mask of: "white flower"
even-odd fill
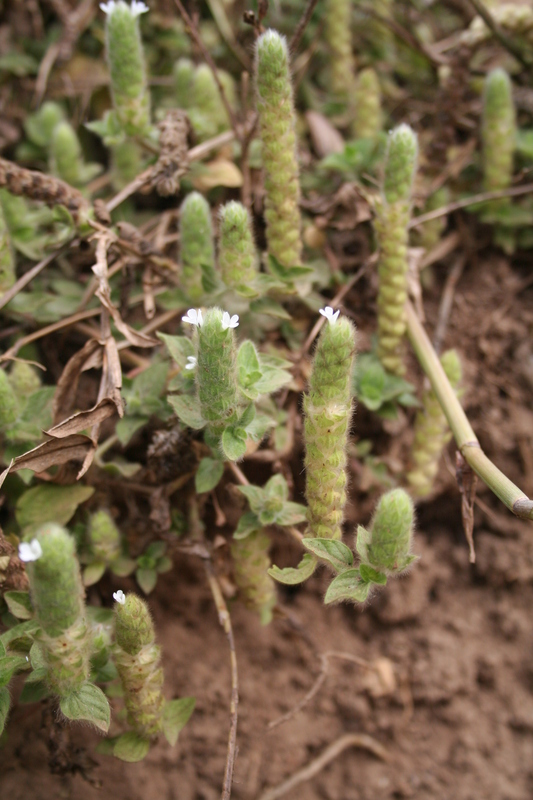
[[[134,18],[149,11],[148,6],[140,0],[132,0],[131,7],[128,9]],[[129,8],[123,0],[108,0],[109,2],[100,4],[100,9],[108,15],[111,15],[118,6],[122,5]]]
[[[201,309],[189,309],[186,315],[182,317],[182,321],[197,326],[201,326],[203,323],[203,317]]]
[[[327,306],[323,309],[319,309],[319,313],[328,319],[331,324],[333,324],[336,322],[340,312],[340,309],[334,312],[332,307]]]
[[[225,311],[222,318],[222,329],[225,330],[229,328],[234,328],[238,327],[239,323],[239,316],[235,314],[230,317],[229,313]]]
[[[21,561],[27,562],[36,561],[42,556],[42,549],[38,540],[34,538],[30,543],[22,542],[19,546],[19,557]]]
[[[120,604],[124,606],[126,599],[124,592],[121,590],[119,590],[115,592],[114,591],[113,596],[114,600]]]
[[[194,369],[195,368],[197,364],[197,360],[195,356],[188,356],[187,358],[187,362],[189,362],[185,365],[185,369],[190,370]]]

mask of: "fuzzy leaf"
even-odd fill
[[[150,744],[149,740],[142,737],[133,731],[129,731],[119,736],[114,745],[113,750],[113,755],[123,761],[133,763],[143,760],[149,752]]]
[[[240,428],[227,427],[224,431],[221,439],[222,449],[226,457],[231,461],[235,461],[243,457],[246,451],[246,436],[244,430]]]
[[[33,619],[31,619],[14,626],[5,632],[0,638],[1,643],[6,647],[13,642],[30,636],[36,633],[39,629],[38,623]]]
[[[38,702],[46,697],[50,695],[49,689],[43,679],[38,680],[37,676],[34,680],[29,680],[35,676],[33,672],[26,681],[26,682],[19,697],[19,703],[26,704]]]
[[[277,301],[269,297],[263,297],[252,301],[250,304],[250,311],[256,314],[265,314],[280,319],[291,320],[292,318],[289,312]]]
[[[362,582],[358,569],[350,569],[343,572],[334,579],[328,588],[324,600],[324,604],[329,604],[339,602],[343,600],[351,600],[360,603],[366,601],[370,588],[370,584]]]
[[[337,540],[322,538],[305,538],[301,541],[304,546],[318,557],[330,563],[333,568],[340,572],[346,570],[347,567],[351,567],[353,563],[353,552],[342,542]]]
[[[254,401],[260,395],[255,388],[256,383],[262,376],[259,359],[255,346],[251,341],[247,340],[240,347],[237,356],[237,371],[239,387],[245,396]]]
[[[0,736],[4,729],[7,718],[9,712],[10,704],[10,695],[7,687],[2,687],[0,690]]]
[[[110,709],[108,701],[102,690],[93,684],[87,682],[83,684],[79,690],[68,695],[60,699],[60,708],[65,717],[72,720],[86,720],[92,723],[100,730],[107,732],[110,721]]]
[[[139,430],[149,421],[149,417],[145,416],[125,416],[117,422],[116,429],[116,434],[119,441],[123,446],[128,444],[135,433]]]
[[[282,506],[281,510],[277,513],[274,520],[277,525],[284,526],[294,525],[306,521],[307,507],[301,504],[290,501],[285,501]]]
[[[283,501],[287,500],[289,494],[287,482],[284,476],[279,473],[270,478],[265,485],[264,490],[267,496],[273,498],[277,498]]]
[[[252,533],[261,529],[261,524],[256,514],[250,511],[251,512],[245,512],[240,518],[236,529],[233,536],[234,539],[244,539]]]
[[[281,583],[288,585],[294,585],[302,583],[310,577],[315,571],[317,564],[317,560],[315,556],[309,553],[305,553],[297,568],[285,568],[281,569],[276,566],[274,566],[268,570],[268,574],[274,579]]]
[[[86,566],[83,571],[83,584],[87,587],[96,584],[104,574],[106,567],[105,563],[101,562],[94,562]]]
[[[217,486],[224,472],[224,465],[221,460],[205,457],[200,462],[195,478],[195,487],[198,494],[211,491]]]
[[[31,603],[29,592],[19,591],[9,591],[4,594],[4,598],[11,614],[21,620],[27,620],[32,618],[33,614],[33,609]]]
[[[155,569],[140,568],[135,571],[135,577],[138,584],[145,594],[150,594],[156,586],[157,580],[157,573]]]
[[[125,556],[121,556],[111,563],[110,568],[114,575],[121,577],[125,577],[130,575],[135,570],[136,566],[136,561]]]
[[[205,421],[202,417],[199,408],[198,400],[194,397],[186,395],[169,396],[168,401],[182,422],[189,427],[195,430],[201,430],[205,425]]]
[[[246,486],[237,486],[238,490],[247,498],[251,509],[255,514],[259,514],[262,510],[266,501],[266,493],[264,488],[252,485]]]
[[[189,719],[194,709],[196,701],[194,697],[187,697],[169,701],[164,705],[162,716],[162,727],[164,735],[171,746],[175,745],[177,741],[179,733],[183,728]]]
[[[360,564],[359,568],[360,574],[362,580],[367,583],[371,583],[381,585],[385,585],[387,582],[387,576],[366,564]]]
[[[41,484],[26,491],[19,499],[16,506],[16,518],[19,525],[26,533],[31,533],[47,522],[53,522],[59,525],[66,525],[75,513],[79,505],[91,497],[95,488],[79,484],[69,485]]]
[[[25,656],[13,655],[7,655],[0,659],[0,687],[8,684],[15,671],[29,668],[29,661]]]
[[[30,662],[34,672],[31,674],[34,675],[38,671],[42,669],[46,669],[46,664],[42,650],[40,646],[37,642],[34,642],[31,647],[29,653]],[[31,679],[28,677],[27,681]]]
[[[291,382],[292,376],[287,370],[274,367],[268,367],[262,366],[262,377],[255,383],[255,389],[261,394],[270,394],[277,391]]]
[[[304,279],[314,273],[312,268],[297,265],[288,267],[286,267],[279,262],[272,254],[268,254],[268,269],[272,275],[286,283],[303,279]]]

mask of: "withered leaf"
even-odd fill
[[[81,372],[102,365],[102,344],[93,338],[87,341],[83,348],[73,355],[67,363],[58,381],[53,403],[53,417],[55,425],[65,417],[74,406],[77,389]]]
[[[105,397],[91,409],[79,412],[64,420],[47,431],[46,434],[55,438],[62,439],[82,431],[102,422],[118,411],[117,405],[113,399],[109,397]]]

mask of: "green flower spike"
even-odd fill
[[[374,139],[380,132],[382,127],[381,92],[378,76],[373,68],[366,68],[359,73],[356,80],[355,95],[355,114],[352,129],[353,136],[357,139],[364,138]]]
[[[502,190],[508,188],[512,179],[516,132],[516,115],[512,95],[512,85],[508,75],[501,67],[491,71],[486,78],[484,94],[482,129],[484,185],[485,190],[490,191]],[[490,210],[495,210],[509,203],[509,198],[490,202]]]
[[[412,456],[414,467],[407,476],[413,494],[417,497],[424,497],[430,494],[438,469],[441,453],[451,436],[447,422],[437,398],[432,390],[428,389],[424,394],[422,401],[422,408],[417,414],[415,422],[415,432]],[[451,385],[456,391],[461,379],[461,365],[457,350],[448,350],[441,357],[441,363]]]
[[[186,197],[181,206],[180,215],[180,257],[182,269],[181,286],[192,302],[201,299],[205,293],[202,283],[202,265],[214,269],[215,263],[215,252],[210,207],[205,198],[197,192],[192,192]]]
[[[405,371],[402,355],[403,338],[406,330],[405,305],[407,298],[407,281],[408,263],[407,259],[408,227],[410,212],[411,190],[417,162],[417,136],[408,125],[403,124],[394,129],[389,135],[382,192],[377,203],[375,225],[380,252],[378,270],[379,283],[378,300],[378,355],[384,368],[391,373],[401,377]]]
[[[114,659],[123,689],[128,721],[132,729],[138,736],[148,740],[155,738],[162,729],[162,714],[165,701],[162,691],[164,677],[160,662],[161,658],[160,649],[155,643],[155,636],[152,621],[146,603],[134,594],[124,595],[121,590],[113,594],[116,601],[115,626],[116,644],[114,648]]]
[[[417,557],[411,555],[414,520],[414,509],[412,500],[404,489],[394,489],[381,496],[375,511],[369,531],[360,525],[357,532],[356,548],[361,560],[359,570],[363,579],[373,582],[379,582],[373,574],[374,571],[382,575],[395,575],[406,569]]]
[[[17,419],[19,412],[19,402],[9,379],[5,371],[0,368],[0,431],[10,427]]]
[[[9,375],[9,382],[19,402],[25,403],[29,397],[41,387],[41,382],[38,371],[27,362],[19,361],[14,362]]]
[[[257,108],[259,116],[263,163],[265,172],[265,217],[267,228],[266,232],[269,252],[283,265],[288,267],[300,264],[302,251],[301,224],[299,205],[300,196],[299,175],[296,147],[295,118],[287,45],[285,39],[275,31],[269,30],[258,38],[256,57]]]
[[[309,391],[304,400],[305,421],[304,436],[306,451],[305,463],[306,471],[306,493],[310,530],[307,536],[331,539],[340,539],[342,535],[343,512],[346,499],[346,447],[352,411],[351,384],[355,352],[355,329],[347,318],[338,319],[339,312],[327,307],[320,311],[328,320],[317,343],[309,384]]]
[[[141,149],[138,143],[134,140],[126,140],[117,144],[110,145],[111,161],[111,170],[114,188],[118,189],[122,188],[132,181],[142,170],[143,166]]]
[[[86,183],[100,171],[98,164],[85,164],[81,144],[73,127],[66,121],[61,121],[54,129],[51,142],[50,153],[51,169],[54,174],[72,186],[79,187]]]
[[[256,252],[253,240],[249,215],[247,210],[240,202],[230,201],[220,210],[220,232],[219,255],[218,261],[223,281],[229,287],[249,286],[257,276],[257,263]]]
[[[193,62],[187,58],[180,58],[176,63],[173,70],[174,88],[174,94],[178,107],[182,109],[187,109],[190,107],[192,94],[192,83],[194,78],[195,70]]]
[[[235,581],[248,608],[257,611],[260,615],[262,624],[268,624],[272,618],[272,610],[276,603],[276,595],[274,582],[267,572],[271,565],[269,554],[270,539],[264,532],[258,530],[241,539],[234,539],[231,545],[231,553],[234,561]]]
[[[236,345],[233,329],[239,325],[239,315],[231,316],[217,308],[207,310],[204,320],[201,310],[190,309],[182,320],[197,327],[197,357],[195,362],[198,397],[202,418],[207,421],[206,442],[218,449],[223,432],[237,417],[237,384]]]
[[[355,83],[355,69],[352,48],[351,18],[352,4],[351,0],[327,0],[325,12],[325,35],[330,55],[330,72],[331,90],[336,97],[345,101],[352,100]]]
[[[26,562],[32,603],[40,630],[36,636],[38,648],[46,669],[46,682],[50,690],[60,698],[60,710],[69,719],[83,719],[91,722],[104,732],[109,728],[110,713],[108,701],[100,689],[88,682],[91,639],[85,614],[84,593],[73,540],[65,529],[53,523],[48,523],[40,528],[31,542],[23,542],[19,547],[19,557]]]
[[[113,104],[117,118],[126,133],[132,136],[146,136],[150,131],[150,95],[147,83],[143,49],[140,34],[138,17],[149,10],[146,5],[138,0],[133,0],[130,7],[124,0],[110,0],[99,7],[107,14],[106,27],[107,58],[110,71]]]
[[[120,533],[109,513],[104,510],[100,510],[91,516],[89,524],[89,538],[92,552],[96,559],[108,564],[117,559],[121,554],[121,538]]]
[[[2,207],[0,204],[0,298],[4,292],[11,288],[15,282],[16,276],[16,265],[14,252],[9,231]]]

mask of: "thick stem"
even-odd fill
[[[459,449],[469,465],[503,503],[518,517],[533,520],[533,502],[496,467],[483,451],[459,401],[443,370],[442,366],[412,306],[408,301],[406,308],[408,335],[416,355],[427,377],[447,419]]]

